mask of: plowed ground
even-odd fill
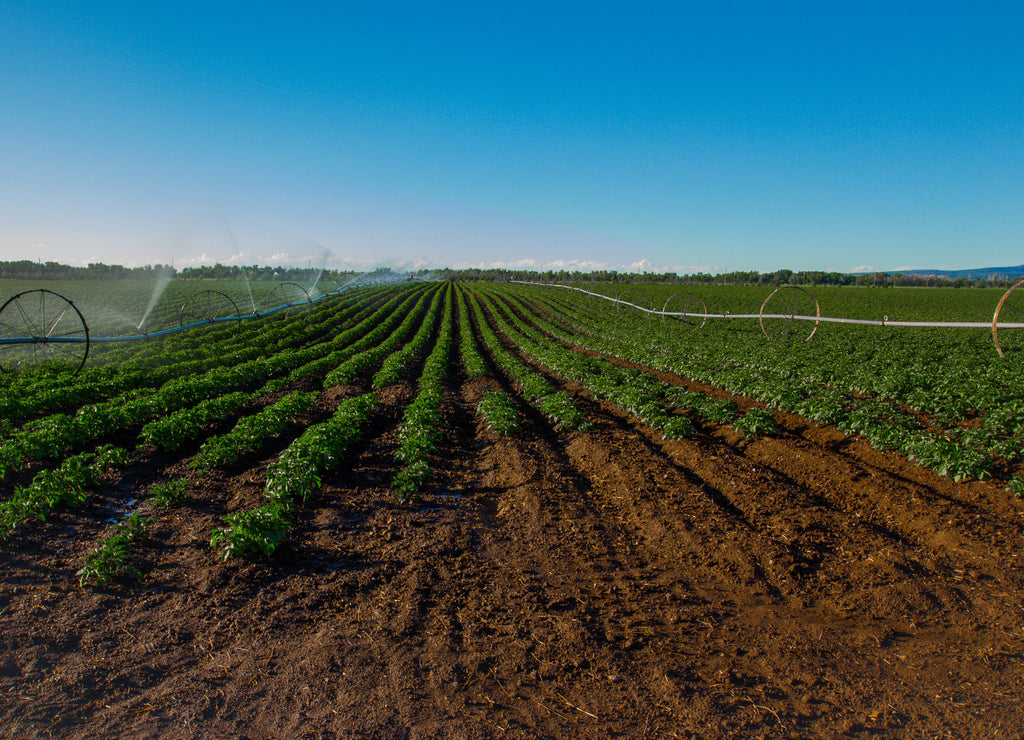
[[[416,391],[410,383],[387,388],[368,443],[307,503],[287,545],[271,560],[218,560],[208,539],[221,514],[260,503],[264,468],[279,450],[197,481],[189,502],[157,518],[138,557],[144,579],[105,589],[79,587],[75,572],[110,514],[150,476],[185,475],[185,461],[141,452],[131,471],[82,508],[24,528],[0,546],[4,573],[0,587],[0,734],[12,737],[489,738],[496,737],[1024,737],[1024,594],[1021,561],[1024,507],[994,483],[957,484],[828,429],[780,414],[782,434],[748,441],[729,430],[703,426],[692,440],[672,442],[566,385],[597,426],[586,434],[559,432],[523,404],[523,433],[508,439],[490,434],[472,411],[493,380],[466,383],[453,375],[447,394],[445,451],[427,495],[410,507],[396,505],[389,490],[400,411]]]

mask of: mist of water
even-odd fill
[[[157,279],[154,285],[154,289],[147,307],[142,318],[136,327],[136,330],[141,330],[147,319],[168,286],[174,274],[173,267],[168,266],[163,269]]]
[[[248,275],[248,271],[242,266],[241,271],[244,278],[247,291],[253,315],[258,313],[255,303]]]
[[[318,270],[311,286],[308,292],[311,297],[317,297],[318,293],[316,292],[321,278],[323,275],[327,261],[331,253],[329,249],[324,249],[319,262]]]

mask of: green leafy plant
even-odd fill
[[[17,488],[10,498],[0,503],[0,533],[5,533],[29,519],[45,520],[49,511],[60,505],[78,507],[85,501],[88,489],[98,484],[110,470],[128,465],[128,458],[126,450],[106,444],[92,453],[84,453],[68,458],[57,469],[40,471],[28,486]]]
[[[750,410],[740,418],[735,420],[732,425],[735,430],[741,432],[748,439],[756,436],[773,435],[777,434],[778,430],[774,416],[766,410],[754,408]]]
[[[726,399],[710,400],[710,399],[698,409],[698,413],[706,420],[713,423],[724,424],[731,422],[740,411],[736,403],[730,399]]]
[[[285,538],[290,522],[282,506],[274,501],[259,507],[226,515],[224,519],[227,526],[214,529],[211,533],[210,547],[214,549],[223,545],[220,556],[223,561],[238,553],[251,553],[266,556],[271,556]]]
[[[190,482],[184,478],[155,484],[150,487],[148,499],[158,509],[165,511],[179,504],[183,501],[190,486]]]
[[[99,545],[86,555],[84,565],[78,572],[81,586],[90,581],[101,587],[118,577],[129,576],[140,580],[141,574],[138,568],[125,562],[135,545],[145,540],[148,521],[135,512],[123,521],[115,525]]]
[[[497,390],[486,394],[476,407],[477,413],[482,416],[490,430],[501,435],[515,435],[521,430],[520,418],[512,399],[505,391]]]

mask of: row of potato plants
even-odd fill
[[[385,359],[372,379],[372,388],[379,389],[396,382],[402,377],[412,364],[425,350],[434,333],[438,318],[442,311],[444,291],[438,290],[433,293],[429,310],[412,339],[401,348],[391,354]]]
[[[686,330],[677,323],[639,317],[592,304],[574,312],[572,301],[560,302],[578,320],[563,328],[563,338],[585,348],[711,384],[820,423],[834,424],[847,434],[860,434],[876,447],[894,450],[955,480],[990,477],[997,466],[1010,473],[1022,450],[1021,390],[1010,385],[1018,372],[987,361],[965,361],[962,345],[955,353],[947,345],[949,336],[931,332],[880,334],[871,327],[833,327],[812,342],[770,342],[758,333],[712,326],[710,330]],[[879,355],[885,359],[885,368],[877,367]],[[917,381],[922,387],[907,391]]]
[[[99,484],[110,471],[128,465],[128,454],[124,449],[105,444],[92,452],[81,453],[65,459],[58,468],[39,471],[28,485],[15,487],[11,496],[0,502],[0,535],[5,537],[18,526],[30,520],[44,521],[52,510],[59,506],[74,508],[85,502],[89,490]]]
[[[741,416],[737,405],[729,399],[715,399],[700,393],[686,391],[678,386],[657,379],[649,372],[621,366],[601,357],[589,357],[573,349],[537,328],[524,318],[529,309],[517,297],[503,296],[502,310],[492,302],[501,329],[525,352],[563,378],[580,383],[596,398],[603,400],[661,432],[665,438],[676,440],[691,436],[695,430],[689,417],[673,410],[692,410],[701,416],[704,421],[719,424],[730,424],[747,437],[776,434],[777,426],[771,412],[754,408]],[[531,314],[530,319],[547,330],[556,330],[539,314]],[[501,318],[503,312],[508,320]]]
[[[319,397],[319,392],[293,391],[271,405],[252,415],[240,418],[230,432],[207,439],[188,465],[200,474],[218,467],[224,467],[238,460],[242,455],[259,449],[266,441],[282,434],[298,417],[309,409]]]
[[[155,389],[138,388],[100,403],[85,405],[72,415],[61,413],[51,415],[25,425],[5,438],[0,446],[0,479],[12,471],[23,469],[29,460],[58,457],[69,450],[135,424],[143,424],[186,409],[199,402],[234,392],[243,387],[261,387],[259,393],[273,392],[296,378],[296,372],[325,351],[333,342],[303,345],[302,340],[308,338],[311,331],[324,331],[322,323],[309,327],[299,316],[287,322],[290,327],[284,334],[268,332],[266,339],[277,338],[269,357],[266,349],[260,349],[255,357],[232,365],[227,363],[240,358],[230,355],[222,356],[220,362],[206,371],[178,375]],[[263,336],[254,337],[257,346],[266,348]],[[332,327],[337,320],[328,317],[324,323]]]
[[[521,431],[521,421],[514,401],[508,393],[500,389],[495,389],[486,393],[476,407],[476,412],[492,432],[502,435],[513,435]],[[460,289],[458,295],[460,342],[460,353],[463,367],[468,378],[472,380],[490,375],[489,368],[481,353],[474,333],[465,291]]]
[[[349,452],[364,436],[371,415],[380,402],[375,391],[343,401],[328,420],[309,427],[269,466],[264,493],[267,503],[252,509],[240,511],[224,516],[224,526],[213,530],[210,542],[212,548],[220,548],[223,559],[245,552],[271,556],[285,539],[301,504],[321,486],[323,476],[338,467],[346,458]]]
[[[367,336],[360,351],[350,357],[343,363],[327,374],[323,382],[324,388],[349,383],[371,368],[379,366],[388,356],[395,352],[422,321],[432,298],[432,291],[423,291],[414,307],[404,317],[395,317],[383,323]]]
[[[99,537],[97,543],[84,555],[82,567],[77,572],[80,585],[90,584],[101,587],[126,578],[141,580],[143,572],[130,560],[136,550],[149,539],[150,526],[158,517],[154,515],[142,516],[141,507],[137,508],[106,529]],[[183,502],[192,484],[187,478],[177,478],[151,484],[143,501],[159,514],[166,513]]]
[[[398,293],[372,313],[366,316],[362,320],[338,333],[328,341],[318,346],[310,359],[290,373],[289,380],[296,380],[335,369],[346,360],[372,346],[401,322],[420,297],[420,291]]]
[[[592,423],[577,407],[568,394],[563,391],[558,391],[540,374],[531,369],[505,348],[495,331],[488,322],[481,304],[475,294],[469,294],[468,299],[471,304],[476,325],[490,358],[519,389],[525,400],[546,417],[557,427],[573,430],[586,431],[592,428]]]
[[[399,430],[399,446],[394,458],[404,466],[394,477],[392,487],[400,503],[405,503],[415,498],[433,471],[429,461],[442,440],[441,421],[441,409],[443,402],[443,383],[446,378],[453,340],[453,290],[449,283],[445,295],[441,329],[434,348],[424,364],[423,370],[418,380],[418,392],[415,399],[405,408]]]

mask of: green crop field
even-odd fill
[[[66,295],[89,323],[95,349],[84,363],[7,352],[0,374],[0,541],[12,570],[0,584],[10,654],[30,656],[44,638],[50,658],[49,680],[99,687],[89,697],[133,686],[126,701],[140,735],[168,720],[159,703],[179,675],[192,682],[187,706],[207,701],[209,675],[244,692],[274,681],[273,697],[298,688],[266,672],[265,633],[290,661],[342,644],[323,676],[365,675],[371,683],[346,695],[350,713],[379,680],[378,664],[424,664],[401,694],[422,705],[419,684],[447,675],[439,694],[460,707],[453,719],[489,738],[495,721],[519,728],[512,736],[608,736],[649,723],[658,737],[724,723],[740,736],[832,735],[865,720],[895,735],[912,723],[938,734],[955,710],[918,699],[917,680],[925,672],[938,691],[961,691],[992,729],[1006,716],[1021,669],[1010,658],[1019,633],[1020,494],[1024,492],[1024,354],[1012,329],[999,356],[988,325],[1004,290],[860,288],[782,290],[766,304],[773,287],[580,284],[576,288],[488,282],[411,282],[349,287],[277,312],[252,311],[275,300],[275,285],[231,284],[179,279],[157,295],[154,284],[67,282],[18,305],[24,326],[57,325],[32,316]],[[212,291],[250,309],[224,322],[210,320],[224,305],[208,304],[193,327],[180,330],[182,305]],[[980,322],[974,329],[819,323],[792,317]],[[561,711],[542,727],[516,709],[532,692]],[[135,653],[154,647],[172,669],[139,674]],[[106,734],[124,725],[84,709],[82,732]],[[9,715],[39,726],[59,709],[52,702]],[[829,670],[829,692],[847,703],[815,703],[815,680]],[[875,711],[880,702],[913,703],[915,714]],[[576,710],[597,695],[616,715]],[[40,283],[0,284],[12,296]],[[695,715],[691,696],[713,698]],[[230,657],[263,650],[260,663]]]

